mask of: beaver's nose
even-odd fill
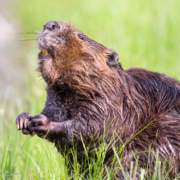
[[[55,21],[51,21],[47,22],[44,26],[44,29],[55,30],[57,30],[59,27],[58,23]]]

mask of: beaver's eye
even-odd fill
[[[83,40],[85,39],[84,35],[81,34],[77,36],[82,40]]]

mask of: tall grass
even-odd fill
[[[18,20],[19,24],[18,32],[40,31],[45,23],[52,20],[63,21],[71,21],[81,30],[90,37],[110,48],[114,49],[120,56],[120,61],[125,69],[134,66],[142,67],[151,70],[160,72],[176,78],[180,80],[180,45],[179,41],[180,37],[180,26],[179,22],[180,12],[180,0],[153,0],[149,1],[139,0],[101,0],[97,1],[65,0],[60,1],[56,0],[51,1],[47,0],[33,0],[29,1],[17,0],[12,2],[9,7],[12,15]],[[107,179],[113,179],[113,173],[111,169],[103,165],[103,160],[107,145],[102,142],[101,148],[95,151],[96,158],[90,158],[86,157],[85,161],[89,164],[86,169],[76,162],[73,164],[74,172],[71,174],[68,173],[68,158],[64,158],[57,151],[52,144],[35,136],[33,138],[24,135],[16,130],[15,119],[19,113],[26,111],[34,115],[39,114],[44,106],[46,95],[45,88],[45,84],[34,70],[36,67],[38,50],[34,41],[26,42],[22,41],[19,46],[18,56],[11,60],[19,62],[19,68],[16,73],[20,71],[25,78],[25,82],[13,89],[10,87],[5,97],[0,99],[0,179],[69,179],[73,176],[76,179],[84,179],[85,172],[89,172],[89,179],[103,179],[103,171],[107,171]],[[130,172],[126,171],[121,163],[122,159],[119,155],[120,152],[114,149],[115,154],[114,159],[120,166],[127,180],[134,177],[137,169],[138,171],[138,159],[136,164],[132,164]],[[155,168],[155,174],[148,179],[168,179],[168,174],[160,169],[162,163],[157,157]],[[20,39],[27,38],[32,38],[36,36],[28,34],[26,35],[20,35]],[[147,170],[141,169],[141,180],[147,174]],[[73,152],[75,161],[77,154],[74,147]],[[9,98],[9,94],[15,91],[13,98]]]

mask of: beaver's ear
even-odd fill
[[[109,66],[114,66],[118,65],[119,56],[115,51],[111,50],[110,51],[108,54],[108,61],[107,62]]]

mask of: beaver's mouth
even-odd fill
[[[40,49],[41,52],[39,52],[45,55],[48,55],[48,50],[46,49]]]
[[[44,59],[53,58],[53,54],[51,50],[46,48],[38,48],[40,49],[40,53],[38,55],[39,60],[40,59]]]
[[[50,40],[51,40],[51,36],[50,38],[47,33],[45,34],[43,34],[43,32],[39,35],[38,39],[38,43],[37,44],[40,51],[38,55],[38,58],[41,60],[50,59],[48,58],[53,58],[54,51],[54,47],[53,49],[52,44]]]

